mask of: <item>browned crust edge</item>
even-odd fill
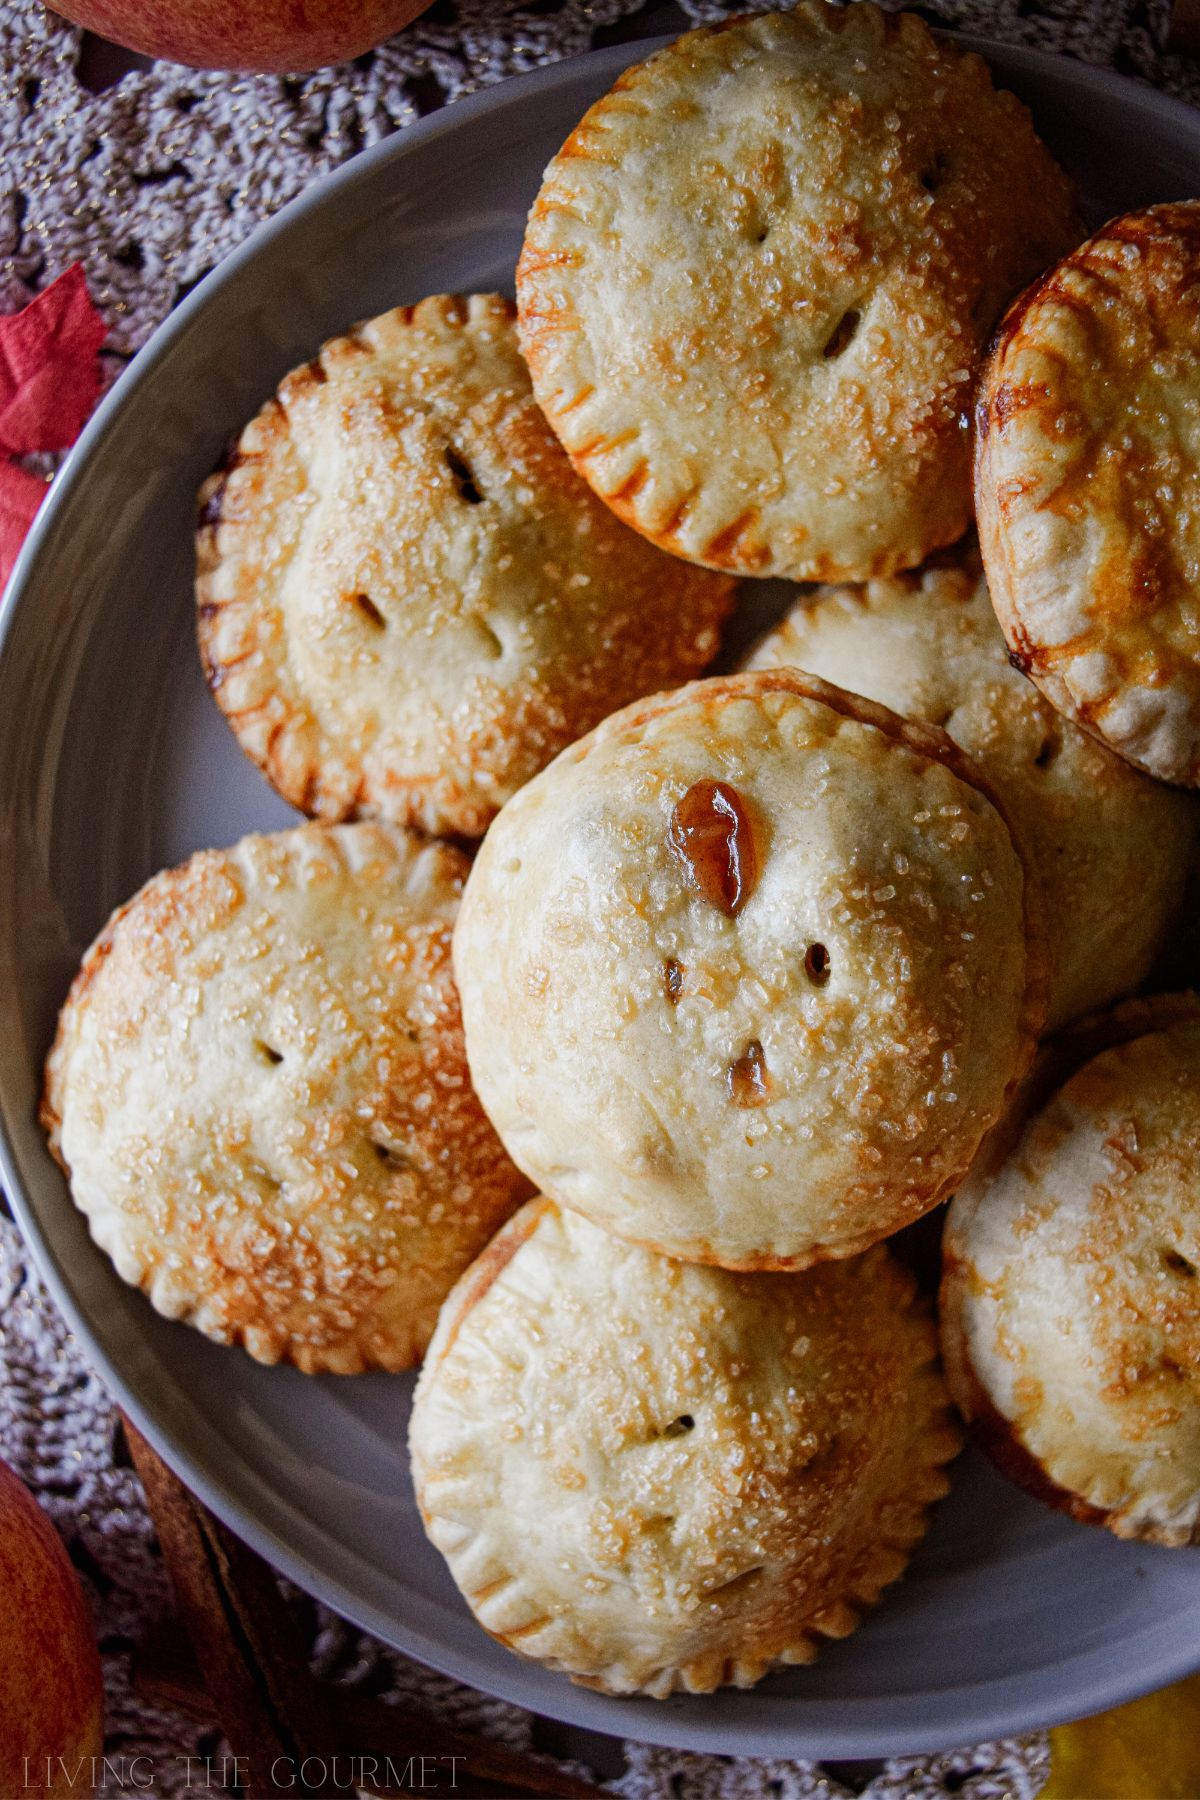
[[[529,1200],[502,1226],[460,1278],[445,1301],[441,1322],[444,1328],[436,1359],[431,1365],[427,1356],[426,1366],[439,1367],[451,1349],[469,1315],[482,1300],[526,1241],[531,1237],[544,1217],[561,1209],[547,1196],[538,1194]]]
[[[1004,807],[988,777],[941,727],[904,717],[882,705],[797,668],[784,666],[702,678],[634,703],[612,716],[572,750],[586,753],[595,738],[616,728],[638,728],[700,699],[721,704],[773,692],[785,692],[820,703],[841,716],[876,729],[900,745],[942,763],[963,782],[983,795],[1009,824]]]
[[[811,1251],[792,1257],[782,1257],[768,1254],[737,1260],[718,1255],[708,1240],[690,1243],[685,1255],[676,1244],[664,1244],[654,1239],[643,1237],[607,1221],[599,1228],[630,1246],[646,1250],[675,1261],[684,1261],[737,1274],[797,1274],[823,1264],[845,1261],[860,1256],[926,1215],[950,1196],[961,1182],[961,1175],[944,1183],[932,1200],[926,1200],[883,1232],[871,1232],[837,1245],[815,1245]],[[583,1208],[565,1200],[560,1203],[563,1210],[574,1212],[594,1224],[599,1223]]]
[[[939,1367],[937,1328],[931,1300],[921,1292],[912,1273],[881,1244],[880,1277],[896,1307],[926,1326],[927,1356],[913,1363],[911,1379],[915,1382],[932,1373],[941,1397],[930,1405],[925,1431],[935,1451],[922,1468],[937,1484],[914,1505],[909,1529],[881,1541],[876,1549],[902,1559],[886,1573],[868,1572],[842,1596],[830,1602],[798,1631],[794,1642],[769,1657],[746,1659],[736,1655],[697,1657],[690,1662],[657,1671],[636,1687],[606,1681],[603,1676],[577,1674],[558,1660],[529,1653],[515,1635],[491,1630],[475,1615],[476,1622],[487,1635],[517,1656],[567,1675],[576,1686],[619,1696],[638,1694],[661,1700],[679,1692],[706,1694],[725,1686],[750,1687],[774,1671],[816,1660],[824,1643],[851,1635],[880,1601],[884,1592],[903,1576],[916,1548],[928,1532],[934,1508],[949,1489],[948,1466],[962,1450],[966,1438]],[[426,1359],[426,1368],[436,1369],[450,1349],[465,1319],[536,1229],[546,1213],[567,1210],[543,1195],[529,1202],[500,1231],[460,1282],[447,1304],[447,1330],[436,1363]],[[421,1487],[417,1486],[417,1502],[427,1533],[435,1516],[426,1507]]]
[[[1029,1122],[1075,1074],[1103,1052],[1179,1022],[1200,1018],[1200,992],[1183,991],[1130,998],[1111,1008],[1085,1015],[1039,1045],[1033,1063],[1012,1094],[1009,1106],[987,1135],[972,1166],[971,1179],[991,1180],[1014,1149]]]
[[[240,725],[242,715],[229,711],[221,693],[233,663],[216,655],[213,649],[215,622],[230,602],[211,598],[211,575],[221,560],[216,537],[225,519],[223,503],[229,478],[240,466],[266,458],[270,448],[250,448],[250,438],[269,418],[275,433],[285,412],[282,396],[292,397],[329,380],[324,361],[331,350],[367,352],[362,333],[368,321],[359,321],[323,342],[312,357],[290,369],[243,427],[226,445],[212,473],[201,484],[196,501],[194,594],[196,640],[206,686],[225,718],[243,754],[287,802],[308,817],[329,824],[351,821],[363,815],[363,783],[348,801],[331,804],[316,767],[309,770],[302,784],[287,779],[275,754],[275,744],[286,723],[286,716],[274,718],[265,751],[258,753],[249,746]],[[460,296],[436,296],[445,301],[451,317],[459,322],[467,317]],[[406,323],[411,323],[415,305],[392,309]],[[265,703],[252,711],[265,711]]]
[[[323,341],[313,357],[289,370],[240,432],[227,444],[212,473],[201,483],[196,502],[195,557],[195,614],[197,645],[206,685],[224,715],[244,755],[287,802],[309,818],[328,825],[376,816],[376,808],[366,799],[365,778],[360,777],[355,794],[334,802],[324,786],[319,765],[309,769],[303,782],[288,780],[274,752],[287,716],[275,719],[263,753],[250,748],[239,726],[241,715],[228,711],[221,693],[232,663],[213,653],[214,621],[230,602],[211,599],[210,577],[220,561],[216,536],[225,519],[222,505],[229,478],[242,464],[262,460],[270,451],[249,447],[248,441],[269,415],[274,423],[286,412],[286,402],[330,379],[324,363],[331,354],[371,353],[363,332],[376,320],[365,318]],[[516,304],[501,294],[468,295],[441,292],[418,302],[392,308],[377,316],[411,326],[421,306],[439,305],[447,323],[461,327],[469,323],[469,298],[487,299],[499,319],[515,324]],[[481,837],[497,809],[480,803],[472,804],[459,791],[454,828],[443,835]],[[393,777],[390,786],[407,794],[424,792],[430,783],[427,776]],[[419,831],[418,806],[410,805],[397,821]],[[261,713],[269,703],[249,710]]]
[[[785,569],[768,565],[769,553],[733,555],[732,549],[737,540],[727,527],[700,550],[685,548],[678,527],[656,529],[641,518],[624,491],[608,492],[596,485],[589,471],[593,457],[562,445],[574,469],[621,522],[657,548],[699,568],[726,574],[735,580],[780,579],[808,583],[859,583],[896,576],[923,565],[929,558],[957,543],[972,522],[970,503],[964,503],[958,516],[943,528],[932,526],[918,538],[891,550],[878,550],[868,560],[849,563],[825,554],[790,561]],[[681,522],[691,502],[684,502],[676,515]],[[545,411],[549,423],[556,428],[556,413]],[[730,553],[717,553],[717,545],[729,544]]]
[[[152,893],[189,874],[197,863],[222,861],[250,842],[307,834],[326,839],[338,828],[332,823],[305,821],[277,832],[249,833],[226,849],[201,849],[179,864],[154,873],[131,897],[115,909],[85,953],[58,1012],[54,1036],[43,1063],[41,1090],[36,1109],[37,1121],[46,1138],[48,1151],[65,1178],[72,1204],[77,1206],[92,1236],[92,1219],[74,1199],[71,1168],[62,1148],[62,1115],[56,1096],[56,1065],[66,1045],[68,1020],[84,1002],[106,966],[122,924]],[[227,1339],[209,1339],[243,1351],[264,1366],[291,1366],[306,1374],[346,1375],[376,1371],[401,1374],[419,1365],[422,1358],[419,1349],[403,1360],[369,1361],[339,1365],[322,1354],[315,1356],[286,1348],[272,1361],[247,1349],[244,1330],[240,1327]],[[410,827],[365,820],[383,831],[403,832],[420,848],[435,846],[453,860],[470,861],[467,849],[456,842],[430,838]],[[148,1271],[141,1279],[125,1284],[150,1298],[153,1277]],[[209,1336],[189,1315],[179,1315],[178,1322]],[[102,1252],[111,1261],[108,1250]]]
[[[963,1316],[963,1298],[971,1278],[966,1264],[948,1246],[943,1253],[943,1270],[938,1299],[942,1363],[948,1387],[974,1441],[1001,1473],[1040,1503],[1083,1524],[1104,1528],[1121,1539],[1151,1542],[1171,1549],[1200,1544],[1200,1520],[1189,1533],[1147,1523],[1135,1527],[1119,1517],[1115,1509],[1099,1507],[1056,1482],[1019,1436],[1017,1426],[997,1408],[980,1381],[970,1358]]]
[[[701,553],[682,548],[677,527],[690,508],[696,490],[684,498],[666,527],[653,528],[638,516],[632,502],[637,492],[594,490],[624,523],[656,546],[696,565],[746,578],[777,576],[778,571],[762,568],[768,553],[735,555],[741,521],[723,529]],[[955,543],[972,524],[973,510],[969,498],[960,509],[961,516],[954,528],[930,526],[916,543],[875,552],[867,562],[850,566],[827,556],[802,562],[788,571],[787,579],[826,583],[883,579],[910,570]],[[859,0],[853,12],[872,15],[885,48],[901,37],[921,37],[925,49],[938,53],[955,52],[961,62],[982,74],[990,91],[1018,104],[1040,145],[1030,109],[1009,89],[998,85],[985,58],[932,28],[920,14],[910,11],[885,9],[868,0]],[[649,66],[688,44],[726,34],[771,15],[748,10],[692,29],[623,71],[605,94],[592,104],[552,160],[560,155],[593,118],[601,115],[612,99],[636,86]],[[543,252],[534,248],[527,230],[516,269],[518,330],[521,350],[532,371],[542,361],[524,327],[522,292]],[[794,9],[821,13],[823,26],[835,37],[844,34],[851,12],[846,6],[822,0],[804,0]],[[590,454],[570,449],[563,443],[573,466],[591,487]],[[569,408],[550,405],[539,398],[539,404],[558,437],[559,423]],[[544,215],[540,189],[530,212],[530,222]],[[1076,207],[1076,223],[1081,234],[1084,229]],[[727,553],[713,554],[719,543]]]
[[[227,446],[198,491],[196,506],[194,599],[196,640],[205,682],[245,756],[286,801],[307,817],[328,825],[377,817],[462,843],[481,839],[500,807],[465,783],[426,773],[389,773],[385,795],[368,791],[368,778],[360,768],[351,792],[331,792],[326,776],[329,758],[318,755],[300,779],[291,777],[277,751],[278,742],[296,716],[297,708],[276,693],[237,712],[228,708],[223,691],[228,674],[245,656],[222,658],[213,650],[217,619],[235,601],[212,598],[212,575],[222,560],[216,540],[223,523],[235,528],[240,521],[225,519],[223,503],[229,478],[239,467],[271,457],[271,439],[287,429],[286,410],[293,400],[330,379],[325,361],[372,353],[365,331],[385,320],[407,327],[419,322],[424,309],[438,309],[444,324],[462,329],[471,325],[471,302],[484,302],[495,322],[516,326],[517,306],[507,295],[490,292],[437,293],[358,322],[323,342],[313,357],[291,369]],[[723,629],[736,604],[737,574],[726,570],[723,583],[711,576],[713,628]],[[247,742],[243,721],[269,725],[265,745],[259,750]],[[437,817],[432,823],[425,802],[440,783]]]
[[[991,467],[992,426],[1003,428],[1014,404],[1014,391],[1005,378],[1004,361],[1035,310],[1049,300],[1078,315],[1081,302],[1062,285],[1063,272],[1082,265],[1104,243],[1140,247],[1156,235],[1151,226],[1169,215],[1187,214],[1189,235],[1200,252],[1200,202],[1176,200],[1114,216],[1034,280],[1010,304],[998,323],[979,367],[976,402],[972,414],[972,485],[988,590],[1014,666],[1031,679],[1056,709],[1109,751],[1156,780],[1190,791],[1200,782],[1195,772],[1168,773],[1110,740],[1085,707],[1077,701],[1055,666],[1048,663],[1020,607],[1021,585],[1008,559],[1008,533],[996,504],[996,486]]]
[[[1111,1515],[1056,1483],[1018,1437],[1014,1425],[995,1406],[979,1381],[969,1357],[962,1315],[961,1295],[968,1281],[964,1263],[950,1250],[945,1250],[939,1296],[939,1308],[943,1366],[950,1391],[971,1432],[971,1436],[999,1470],[1023,1490],[1052,1509],[1087,1524],[1107,1526]]]
[[[125,917],[140,903],[143,895],[163,877],[157,873],[125,902],[115,909],[83,957],[58,1012],[54,1037],[43,1064],[41,1092],[37,1109],[38,1122],[47,1139],[49,1151],[69,1182],[72,1173],[61,1149],[62,1116],[55,1097],[55,1065],[65,1044],[67,1019],[78,1008],[89,990],[98,978],[114,947],[116,933]]]

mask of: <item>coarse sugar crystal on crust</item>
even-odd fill
[[[1200,1543],[1200,1209],[1195,1179],[1200,1149],[1200,998],[1170,995],[1131,1002],[1076,1033],[1086,1060],[1047,1094],[1042,1083],[1031,1082],[1027,1106],[997,1134],[950,1207],[945,1239],[940,1327],[950,1388],[983,1446],[1005,1472],[1051,1506],[1122,1536],[1174,1546]]]
[[[790,668],[705,680],[617,713],[517,794],[490,829],[467,882],[453,947],[470,1065],[477,1092],[513,1158],[540,1190],[610,1229],[675,1256],[737,1268],[794,1268],[860,1251],[926,1212],[952,1191],[1027,1063],[1042,1016],[1043,955],[1018,849],[984,779],[947,736]]]
[[[529,220],[517,281],[521,339],[538,399],[578,469],[617,512],[653,540],[706,566],[799,579],[860,579],[906,567],[959,536],[970,521],[969,414],[977,354],[1008,299],[1081,236],[1069,185],[1012,94],[996,90],[981,58],[933,35],[915,15],[805,0],[797,7],[694,30],[626,72],[582,120],[550,164]]]
[[[445,1304],[417,1390],[410,1432],[414,1481],[424,1524],[481,1625],[509,1648],[606,1692],[656,1695],[750,1685],[774,1668],[813,1661],[823,1641],[846,1636],[902,1570],[948,1483],[944,1467],[961,1441],[936,1364],[934,1327],[908,1276],[884,1249],[801,1274],[749,1276],[678,1262],[614,1238],[543,1198],[524,1207],[467,1274]]]
[[[147,1292],[158,1310],[267,1362],[289,1361],[307,1372],[407,1368],[420,1358],[448,1288],[528,1191],[488,1123],[470,1085],[450,961],[451,931],[468,863],[450,846],[425,843],[401,827],[363,823],[250,837],[157,876],[115,915],[85,957],[64,1008],[48,1063],[41,1119],[93,1236],[125,1280]]]
[[[980,537],[993,603],[1015,659],[1061,711],[1150,775],[1193,787],[1200,781],[1200,200],[1160,205],[1112,221],[1034,284],[1007,313],[982,377],[978,403],[975,485]]]
[[[1003,798],[1041,901],[1049,966],[1048,1028],[1053,1028],[1129,993],[1144,981],[1181,921],[1186,884],[1196,851],[1198,814],[1195,798],[1154,782],[1062,715],[1012,664],[992,608],[975,544],[969,540],[917,571],[856,586],[827,586],[801,596],[782,622],[762,639],[743,665],[749,669],[792,665],[867,696],[903,715],[939,725],[973,758]]]
[[[688,679],[712,661],[733,596],[732,583],[657,552],[613,517],[572,469],[533,399],[516,341],[512,303],[496,294],[434,297],[393,310],[326,344],[313,361],[293,371],[244,431],[224,465],[201,489],[197,557],[198,629],[208,682],[244,749],[292,805],[324,820],[376,815],[439,832],[479,836],[508,796],[565,745],[635,696]]]

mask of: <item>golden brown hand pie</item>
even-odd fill
[[[117,913],[88,953],[65,1006],[48,1066],[42,1120],[94,1237],[125,1280],[146,1290],[157,1309],[268,1362],[289,1361],[308,1372],[404,1369],[420,1357],[448,1288],[528,1190],[505,1155],[469,1086],[449,941],[467,861],[456,849],[422,843],[401,828],[361,823],[250,837],[157,876]]]
[[[1200,1542],[1200,1191],[1200,1000],[1170,995],[1119,1009],[1111,1024],[1112,1043],[1076,1072],[1027,1123],[1002,1157],[987,1156],[951,1205],[945,1241],[942,1328],[947,1375],[956,1399],[1000,1467],[1050,1504],[1118,1534],[1173,1545]]]
[[[1021,859],[979,776],[947,737],[790,669],[705,681],[625,710],[564,754],[511,801],[490,830],[469,877],[454,943],[472,1079],[509,1152],[540,1189],[614,1231],[682,1257],[742,1268],[794,1267],[859,1251],[936,1205],[962,1175],[1027,1059],[1040,1016],[1039,961],[1028,941]]]
[[[1186,878],[1196,847],[1195,801],[1148,779],[1060,714],[1012,665],[994,615],[973,543],[921,571],[856,587],[829,587],[803,597],[746,660],[746,668],[797,666],[900,712],[940,726],[973,758],[1003,798],[1042,903],[1050,967],[1048,1024],[1052,1028],[1128,993],[1145,979],[1179,918]]]
[[[245,750],[293,805],[323,819],[375,814],[435,831],[479,835],[511,792],[615,706],[698,673],[716,653],[719,626],[732,604],[732,585],[660,554],[618,523],[573,471],[533,400],[507,300],[487,296],[433,298],[392,311],[325,345],[317,359],[293,372],[243,433],[231,460],[201,491],[197,592],[200,642],[210,685]]]
[[[984,373],[978,406],[976,493],[982,548],[994,605],[1014,655],[1056,706],[1133,763],[1164,780],[1200,784],[1200,234],[1200,201],[1156,207],[1115,220],[1044,276],[1009,312]]]
[[[746,1276],[677,1262],[617,1240],[541,1198],[520,1211],[447,1299],[417,1390],[410,1432],[415,1486],[425,1526],[482,1625],[508,1647],[611,1693],[705,1692],[725,1683],[748,1687],[775,1666],[812,1661],[823,1639],[846,1636],[902,1568],[926,1526],[928,1506],[948,1488],[943,1466],[960,1442],[935,1362],[935,1333],[908,1275],[880,1248],[860,1260],[793,1275]]]
[[[826,580],[892,573],[958,537],[970,521],[968,426],[975,358],[1000,310],[1019,288],[1080,237],[1068,184],[1013,95],[995,90],[982,59],[934,36],[916,16],[807,0],[795,8],[695,30],[625,73],[592,108],[551,163],[531,214],[517,279],[521,339],[539,401],[578,469],[618,513],[655,541],[698,562],[743,573]]]

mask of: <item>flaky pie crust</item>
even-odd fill
[[[324,345],[317,358],[290,373],[201,491],[196,590],[200,647],[210,687],[245,750],[293,806],[325,820],[378,815],[435,832],[479,836],[508,796],[565,745],[638,694],[693,677],[712,659],[733,597],[732,583],[665,557],[620,524],[572,470],[533,399],[516,342],[511,302],[495,295],[436,296],[385,314]]]
[[[422,1521],[479,1621],[499,1642],[584,1684],[614,1693],[706,1692],[724,1684],[750,1686],[773,1668],[812,1661],[823,1641],[847,1635],[903,1567],[926,1526],[929,1507],[948,1487],[944,1466],[961,1441],[935,1361],[934,1330],[909,1276],[882,1250],[802,1275],[743,1276],[673,1261],[617,1240],[543,1198],[526,1205],[449,1296],[418,1385],[409,1436]]]
[[[116,913],[86,956],[62,1012],[47,1068],[41,1121],[94,1237],[124,1279],[147,1292],[157,1309],[269,1363],[287,1360],[306,1372],[407,1368],[420,1358],[444,1294],[528,1190],[485,1118],[469,1083],[449,941],[467,863],[457,849],[422,842],[400,827],[364,823],[345,827],[308,826],[205,852],[156,877]]]

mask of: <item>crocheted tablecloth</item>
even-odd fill
[[[532,0],[524,9],[496,0],[438,0],[408,31],[352,64],[299,78],[230,76],[159,64],[102,86],[76,32],[33,0],[0,0],[0,161],[10,184],[0,201],[0,312],[16,311],[45,282],[78,258],[111,331],[105,355],[110,380],[181,297],[261,220],[326,171],[421,115],[483,85],[586,50],[637,11],[637,0]],[[188,1790],[187,1756],[220,1756],[220,1732],[136,1697],[129,1682],[131,1652],[170,1603],[168,1584],[110,1399],[50,1304],[11,1221],[0,1214],[0,1454],[27,1481],[59,1526],[89,1591],[106,1666],[109,1749],[115,1758],[152,1757],[156,1792],[168,1797]],[[1047,1747],[1041,1735],[941,1756],[898,1761],[856,1779],[800,1761],[737,1761],[625,1744],[625,1772],[610,1784],[629,1800],[831,1799],[862,1791],[872,1800],[930,1800],[953,1793],[965,1800],[1032,1800],[1047,1775]],[[1104,63],[1200,102],[1197,66],[1166,50],[1169,0],[993,0],[941,0],[914,8],[946,23]],[[419,1703],[451,1722],[524,1746],[539,1740],[537,1720],[420,1668],[302,1599],[310,1622],[315,1669],[326,1678]],[[720,0],[680,0],[688,21],[722,16]],[[671,29],[658,12],[646,27]]]

